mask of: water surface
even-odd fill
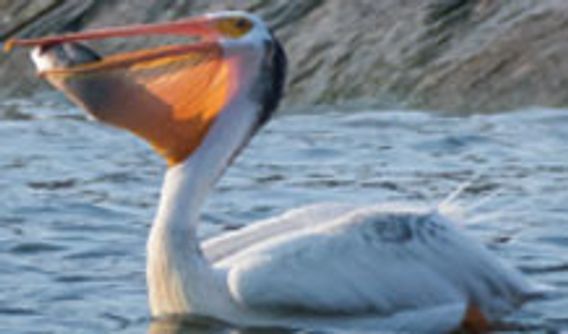
[[[518,266],[536,281],[558,288],[555,298],[529,303],[509,320],[525,327],[527,331],[568,329],[568,110],[526,109],[495,114],[455,117],[438,112],[321,109],[291,113],[281,113],[252,143],[218,185],[205,210],[201,234],[205,237],[242,226],[298,206],[318,202],[338,201],[364,204],[382,201],[413,201],[435,205],[468,179],[473,182],[456,201],[463,207],[477,207],[465,212],[467,230],[502,257]],[[164,165],[145,145],[130,135],[86,120],[77,109],[67,106],[51,95],[30,100],[7,100],[0,104],[0,333],[105,333],[184,332],[171,323],[150,325],[145,288],[145,242],[157,201]],[[221,325],[198,321],[185,327],[187,333],[224,333]]]

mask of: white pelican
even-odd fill
[[[465,234],[437,209],[387,206],[359,207],[324,205],[300,209],[200,242],[197,237],[200,210],[206,197],[225,170],[276,108],[283,91],[286,69],[286,56],[280,44],[260,18],[248,13],[231,11],[211,14],[170,23],[104,29],[39,39],[9,41],[6,46],[35,46],[31,54],[40,75],[100,121],[130,131],[148,141],[168,163],[158,209],[147,243],[147,279],[151,312],[155,318],[170,315],[204,315],[242,326],[282,326],[302,328],[362,331],[397,330],[428,332],[445,332],[464,326],[481,330],[517,307],[537,290],[520,272],[505,264]],[[103,57],[75,41],[134,36],[147,34],[201,37],[196,41]]]

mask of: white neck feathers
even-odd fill
[[[233,101],[219,116],[201,145],[191,157],[181,164],[170,168],[165,175],[158,212],[151,230],[147,248],[148,253],[147,274],[152,315],[186,313],[191,312],[206,313],[196,307],[208,307],[204,305],[193,305],[191,301],[215,300],[215,296],[200,296],[206,291],[219,291],[219,287],[213,288],[204,288],[204,285],[216,284],[212,270],[202,255],[197,236],[197,228],[200,210],[208,193],[239,150],[250,138],[257,119],[257,111],[259,107],[247,98],[242,98]]]

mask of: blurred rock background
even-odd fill
[[[341,103],[366,106],[402,105],[414,108],[434,109],[451,112],[489,112],[536,105],[554,107],[568,107],[568,0],[371,0],[268,0],[264,1],[150,0],[0,0],[0,40],[16,37],[30,37],[105,26],[164,21],[219,9],[242,9],[255,12],[267,20],[285,44],[291,62],[286,105],[336,104]],[[20,96],[49,88],[36,77],[24,49],[0,56],[0,96]],[[147,45],[143,39],[104,41],[96,48],[104,53]]]

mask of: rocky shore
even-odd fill
[[[204,0],[123,0],[119,1],[71,0],[0,0],[0,39],[36,36],[106,26],[133,23],[165,21],[197,13],[230,8],[249,10],[257,13],[268,21],[287,48],[290,60],[290,73],[286,103],[290,105],[301,105],[350,103],[367,106],[402,105],[410,107],[463,113],[496,111],[536,105],[554,107],[568,107],[568,0],[520,0],[508,1],[486,0],[366,0],[345,1],[337,0],[208,1]],[[0,58],[0,96],[20,96],[48,88],[35,75],[24,51],[18,50],[10,54],[2,54]],[[137,39],[104,42],[96,48],[106,52],[145,46],[147,41]]]

